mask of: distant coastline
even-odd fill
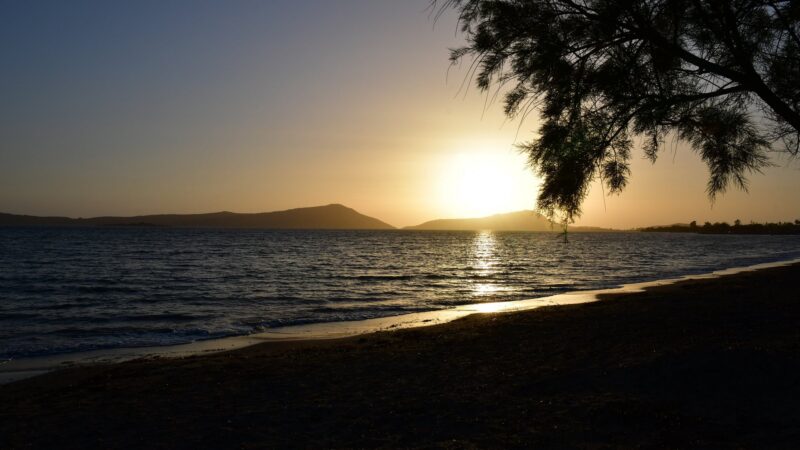
[[[231,228],[254,229],[406,230],[415,231],[482,231],[539,232],[562,233],[562,227],[536,211],[528,210],[496,214],[484,217],[439,219],[432,220],[416,225],[397,228],[377,218],[368,216],[341,204],[331,204],[323,206],[307,207],[260,213],[236,213],[227,211],[196,214],[164,214],[133,216],[104,216],[88,218],[74,218],[59,216],[40,216],[0,213],[0,227],[103,227],[126,228]],[[625,230],[588,226],[568,226],[568,233],[596,232],[657,232],[713,234],[766,235],[800,235],[800,219],[793,222],[755,223],[743,224],[738,220],[731,224],[725,222],[705,223],[701,225],[696,222],[652,226]]]
[[[677,224],[666,226],[657,226],[642,228],[638,231],[647,232],[664,232],[685,233],[708,234],[726,234],[749,235],[795,235],[800,234],[800,219],[793,222],[763,223],[758,223],[742,224],[737,220],[733,225],[723,222],[711,223],[707,222],[702,225],[697,225],[696,221],[688,224]]]
[[[143,227],[229,228],[266,229],[326,229],[359,230],[397,230],[394,226],[376,218],[368,216],[341,204],[332,204],[324,206],[298,208],[280,211],[257,213],[236,213],[227,211],[201,214],[168,214],[133,216],[129,217],[107,216],[89,218],[49,217],[0,213],[0,227],[26,227],[35,226],[70,227]],[[535,211],[524,210],[478,218],[463,218],[431,220],[415,226],[406,226],[402,230],[453,231],[480,231],[561,232],[560,225],[554,223]],[[570,232],[607,232],[620,231],[604,228],[580,226],[568,228]]]
[[[478,218],[439,219],[426,222],[419,225],[404,227],[404,230],[472,231],[477,230],[510,231],[553,232],[561,232],[561,226],[554,223],[544,216],[534,211],[525,210],[499,214]],[[569,232],[609,232],[618,230],[607,229],[596,227],[575,227],[569,226]]]
[[[99,217],[91,218],[43,217],[0,213],[0,226],[46,226],[69,227],[83,226],[88,227],[176,227],[221,228],[278,229],[352,229],[387,230],[396,228],[375,218],[364,215],[341,204],[331,204],[324,206],[290,209],[282,211],[259,213],[247,213],[219,212],[203,214],[170,214],[127,217]]]

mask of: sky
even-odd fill
[[[435,22],[428,12],[429,0],[187,1],[4,1],[0,33],[0,212],[77,217],[223,211],[258,212],[340,203],[399,227],[438,218],[470,217],[534,208],[539,183],[514,145],[532,139],[538,124],[534,113],[523,121],[504,118],[501,102],[491,102],[468,82],[466,67],[449,68],[449,49],[462,44],[452,12]],[[669,142],[655,166],[634,151],[630,186],[621,195],[608,197],[596,183],[588,196],[577,224],[619,228],[697,221],[771,221],[800,219],[800,164],[776,153],[774,166],[751,178],[749,193],[732,190],[712,204],[705,193],[707,169],[690,149]]]

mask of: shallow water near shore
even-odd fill
[[[197,341],[192,343],[166,346],[106,349],[57,355],[32,357],[0,362],[0,385],[46,373],[54,370],[96,364],[111,364],[143,358],[180,358],[229,351],[269,342],[330,339],[350,337],[369,333],[430,326],[446,323],[472,314],[512,312],[524,311],[549,306],[571,305],[599,301],[602,295],[636,293],[651,287],[670,285],[681,281],[706,279],[752,271],[796,264],[800,263],[800,259],[763,263],[745,267],[732,268],[705,274],[687,275],[681,277],[628,284],[615,288],[587,291],[576,291],[535,299],[466,305],[447,309],[365,320],[286,326],[255,334]]]
[[[277,231],[265,230],[0,228],[0,359],[14,359],[106,349],[175,345],[204,340],[263,333],[277,335],[288,326],[359,321],[440,310],[481,310],[474,305],[550,297],[558,293],[613,288],[621,285],[798,258],[800,254],[800,236],[714,236],[683,234],[617,233],[573,234],[567,246],[553,233],[362,231]]]

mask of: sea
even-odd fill
[[[0,228],[0,360],[100,349],[177,344],[222,337],[255,333],[289,325],[357,320],[442,309],[468,304],[537,298],[570,291],[609,288],[632,283],[800,258],[800,236],[752,236],[625,232],[570,234],[568,244],[556,233],[492,232],[258,230],[100,227],[96,228]]]

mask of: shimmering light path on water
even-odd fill
[[[800,257],[800,236],[709,236],[681,234],[612,233],[574,234],[565,246],[555,234],[533,233],[364,231],[275,231],[259,230],[0,228],[0,359],[102,348],[176,344],[200,339],[260,332],[284,325],[366,319],[470,304],[535,298],[572,290],[599,289],[630,283]]]

